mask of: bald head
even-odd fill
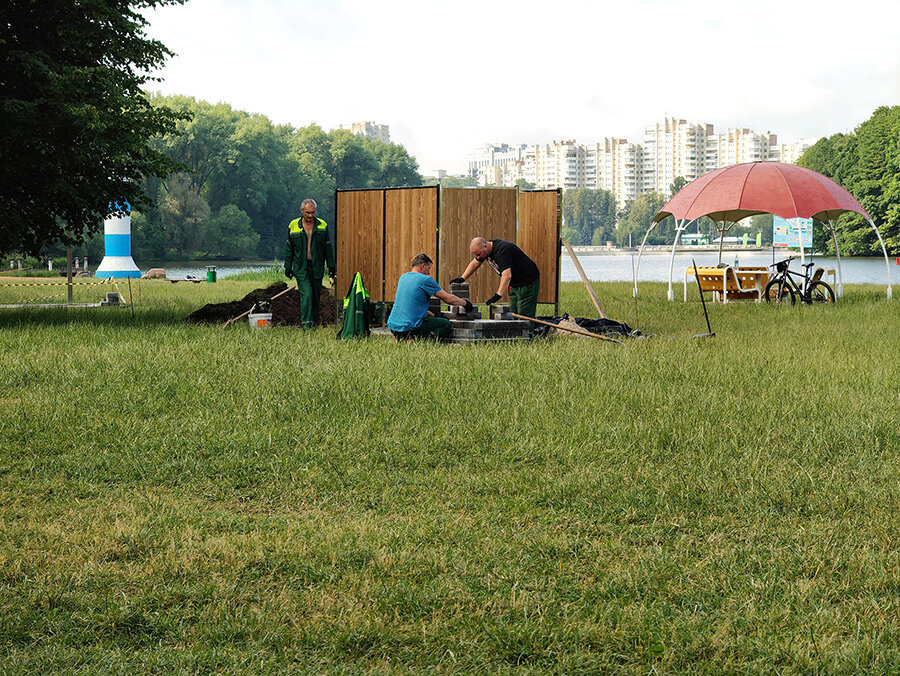
[[[492,243],[482,237],[476,237],[471,240],[470,245],[470,251],[474,258],[480,262],[484,260],[492,252]]]

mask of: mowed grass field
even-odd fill
[[[225,329],[185,324],[182,318],[205,303],[238,299],[261,282],[224,280],[216,284],[141,283],[134,309],[0,310],[0,673],[67,673],[499,672],[536,673],[897,673],[900,667],[900,301],[886,301],[884,287],[851,286],[836,306],[776,307],[746,301],[708,306],[715,338],[691,340],[707,330],[696,289],[687,303],[666,301],[664,284],[642,284],[636,312],[629,284],[594,284],[608,315],[655,335],[620,346],[596,340],[558,337],[521,344],[465,345],[397,344],[385,336],[346,342],[334,340],[335,330],[251,330],[244,322]],[[597,316],[581,284],[563,284],[560,309],[576,316]]]

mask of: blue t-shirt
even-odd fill
[[[411,271],[404,274],[399,278],[393,306],[387,324],[388,328],[393,331],[404,332],[414,330],[420,326],[428,311],[430,298],[441,289],[437,282],[429,276],[418,272]]]

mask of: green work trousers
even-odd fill
[[[510,312],[530,317],[536,317],[540,279],[538,278],[533,282],[525,286],[513,288],[511,286],[509,290],[510,304]]]
[[[297,278],[297,282],[300,299],[300,311],[301,327],[304,329],[313,329],[318,321],[320,310],[320,302],[322,287],[322,277],[316,278],[311,275],[311,266],[307,266],[306,272],[302,276]]]
[[[450,339],[451,331],[451,324],[450,320],[442,317],[430,317],[426,316],[422,321],[419,327],[410,331],[404,332],[392,332],[398,340],[411,339],[435,339],[444,342]]]

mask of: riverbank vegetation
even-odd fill
[[[5,368],[0,400],[0,670],[7,674],[66,672],[492,671],[630,673],[890,672],[900,660],[900,561],[895,543],[900,481],[900,360],[896,348],[900,309],[879,287],[852,286],[835,306],[774,307],[747,302],[709,305],[715,338],[690,339],[707,329],[696,293],[688,303],[665,301],[665,284],[642,284],[636,312],[628,283],[596,285],[607,314],[656,335],[620,346],[590,339],[557,338],[520,345],[398,345],[386,336],[337,342],[334,330],[251,330],[244,322],[225,329],[184,324],[182,318],[204,303],[237,299],[260,282],[226,280],[213,285],[141,281],[132,309],[0,311],[0,350]],[[561,309],[580,316],[594,315],[581,285],[562,284]]]

